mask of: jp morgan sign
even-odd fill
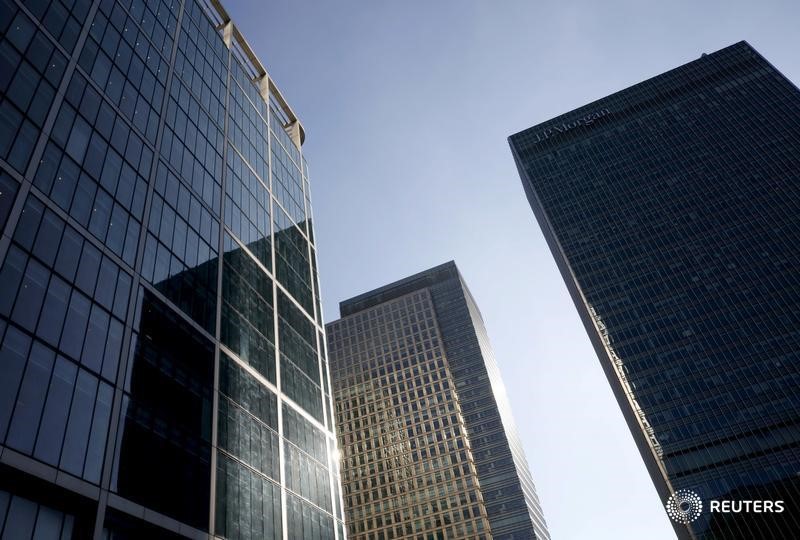
[[[598,120],[610,114],[610,111],[606,108],[604,108],[572,121],[551,126],[536,133],[536,143],[549,139],[554,136],[568,132],[579,127],[588,127]]]

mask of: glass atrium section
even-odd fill
[[[37,538],[202,538],[345,539],[312,224],[307,166],[302,155],[303,127],[220,5],[196,0],[0,0],[0,233],[0,531],[22,531]]]
[[[344,497],[347,504],[349,534],[353,538],[411,538],[424,534],[434,538],[549,539],[549,535],[480,314],[454,263],[450,262],[340,303],[341,319],[327,325],[342,460]]]
[[[798,264],[800,254],[800,90],[743,41],[510,137],[510,143],[529,199],[663,501],[677,489],[692,489],[704,500],[784,500],[786,511],[780,514],[703,514],[689,527],[675,526],[681,538],[784,538],[796,537],[800,527],[800,336]]]

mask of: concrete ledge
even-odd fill
[[[5,446],[1,455],[0,453],[0,462],[47,481],[55,484],[58,473],[56,468],[33,459]]]

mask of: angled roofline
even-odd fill
[[[454,261],[450,260],[444,263],[391,283],[342,301],[339,305],[340,317],[346,317],[417,290],[424,288],[441,281],[455,277],[460,278],[460,274]]]
[[[262,97],[269,106],[269,95],[273,96],[281,107],[290,122],[283,126],[299,150],[305,140],[305,131],[300,121],[267,71],[265,67],[238,28],[233,22],[225,8],[219,0],[201,0],[201,4],[213,12],[208,14],[217,22],[217,30],[222,32],[224,42],[230,48],[237,46],[249,62],[256,74],[253,81],[258,87]]]

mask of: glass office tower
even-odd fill
[[[546,539],[550,538],[479,310],[453,261],[436,267],[340,303],[341,319],[326,325],[342,460],[342,479],[350,537],[361,539],[423,538],[440,539]]]
[[[509,141],[528,197],[662,500],[678,489],[693,489],[706,503],[704,513],[687,527],[675,525],[680,538],[786,539],[796,537],[800,526],[800,311],[800,91],[745,42],[741,42],[512,136]],[[785,512],[778,514],[708,512],[710,500],[785,500]]]
[[[310,205],[307,167],[300,148],[305,134],[297,118],[219,3],[189,0],[0,0],[0,118],[0,537],[5,538],[110,538],[344,539],[344,535]]]

